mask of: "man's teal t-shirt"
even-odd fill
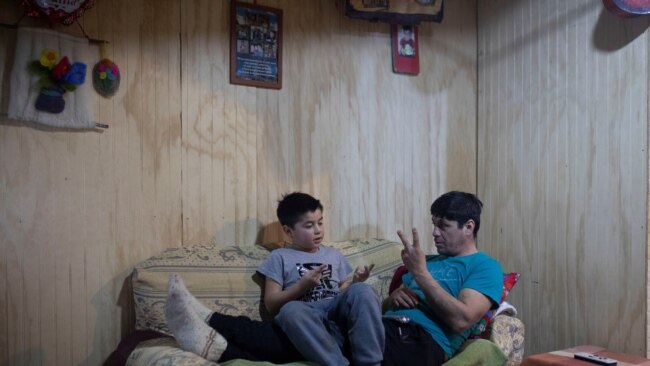
[[[503,274],[500,264],[494,259],[482,252],[479,252],[465,256],[448,257],[441,255],[427,256],[427,267],[429,272],[445,291],[457,298],[462,289],[466,288],[475,290],[487,296],[492,302],[493,307],[499,306],[503,285]],[[437,316],[427,305],[424,294],[409,272],[402,276],[403,285],[412,289],[421,299],[416,309],[410,309],[388,310],[385,315],[404,315],[410,317],[411,321],[423,327],[444,350],[450,359],[469,336],[469,329],[462,333],[458,334],[445,327],[443,322]]]

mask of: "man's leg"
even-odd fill
[[[402,323],[394,319],[384,317],[383,321],[386,337],[386,341],[384,354],[384,358],[381,365],[386,366],[417,365],[440,366],[446,361],[446,355],[444,351],[422,327],[413,323]]]
[[[329,299],[311,303],[307,303],[299,301],[292,301],[284,305],[275,319],[276,324],[280,326],[295,346],[307,360],[315,362],[323,366],[344,366],[350,363],[342,354],[343,339],[334,323],[326,319],[326,309],[331,305],[333,300]]]
[[[305,359],[293,345],[285,333],[273,322],[265,322],[254,320],[244,316],[230,316],[214,312],[207,323],[228,341],[228,345],[218,361],[223,362],[237,358],[255,361],[268,361],[274,363],[287,363]]]
[[[383,357],[385,337],[382,320],[380,300],[375,290],[370,286],[364,283],[355,283],[337,296],[335,304],[329,314],[330,318],[336,322],[348,337],[352,362],[356,365],[379,365]]]

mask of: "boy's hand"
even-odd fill
[[[357,267],[353,275],[353,283],[362,282],[366,281],[370,275],[370,273],[374,267],[376,265],[373,263],[368,266],[360,265]]]
[[[318,285],[320,285],[321,281],[322,272],[329,267],[325,264],[323,264],[318,267],[312,270],[305,272],[300,281],[303,285],[305,290],[310,289]]]

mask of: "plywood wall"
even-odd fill
[[[476,190],[476,10],[474,1],[449,1],[443,24],[427,24],[420,27],[421,72],[418,77],[392,74],[389,26],[347,19],[338,1],[257,1],[284,9],[284,47],[283,88],[278,91],[230,85],[228,75],[228,1],[97,1],[81,22],[89,36],[110,40],[109,55],[122,69],[121,90],[112,98],[93,97],[99,120],[111,126],[106,130],[80,132],[54,129],[5,118],[15,32],[0,28],[0,77],[2,81],[0,121],[0,365],[102,365],[132,323],[127,277],[134,263],[169,247],[214,241],[223,245],[279,240],[274,218],[275,202],[283,192],[305,189],[324,200],[328,237],[333,240],[364,236],[395,238],[395,230],[415,225],[425,232],[429,230],[428,206],[437,195],[449,189]],[[22,13],[17,1],[0,1],[0,22],[14,22]],[[80,36],[77,26],[55,29]]]
[[[478,136],[478,188],[486,206],[485,224],[482,228],[481,245],[499,257],[507,269],[520,272],[523,276],[510,298],[526,324],[526,352],[531,354],[583,344],[591,344],[645,356],[647,309],[646,250],[648,166],[648,139],[650,18],[619,19],[606,12],[601,1],[531,1],[478,2],[478,67],[479,77]]]
[[[181,132],[179,16],[178,5],[171,1],[153,2],[100,2],[82,19],[85,30],[94,37],[111,40],[109,56],[118,63],[122,72],[120,91],[110,100],[94,96],[98,119],[111,126],[106,130],[80,132],[56,129],[5,119],[0,119],[0,337],[0,365],[99,365],[106,359],[132,321],[130,302],[125,280],[133,263],[164,248],[181,244]],[[4,39],[2,65],[7,73],[3,79],[3,101],[9,91],[7,81],[13,58],[4,55],[13,53],[13,30],[1,30]],[[13,22],[19,18],[18,2],[2,2],[3,22]],[[78,35],[80,29],[76,25],[62,30]]]
[[[284,9],[284,43],[283,88],[279,91],[233,86],[228,83],[228,3],[205,0],[182,3],[183,102],[183,242],[194,242],[214,238],[227,244],[281,239],[277,228],[268,223],[275,221],[274,208],[281,193],[297,189],[312,192],[326,202],[325,213],[331,240],[359,236],[394,237],[395,228],[414,224],[427,225],[426,207],[441,189],[452,186],[473,191],[475,184],[475,101],[472,89],[475,85],[475,23],[471,3],[462,2],[450,6],[448,16],[443,25],[426,24],[420,29],[422,74],[417,77],[393,74],[391,68],[389,26],[351,20],[343,16],[340,2],[323,1],[295,7],[296,2],[269,2],[265,4]]]

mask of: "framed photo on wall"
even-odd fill
[[[392,49],[393,71],[396,73],[410,74],[415,75],[419,74],[419,56],[418,33],[418,29],[416,25],[405,25],[391,24],[391,39]]]
[[[230,83],[264,88],[281,89],[282,85],[282,10],[258,5],[233,1],[231,5],[230,34]]]

